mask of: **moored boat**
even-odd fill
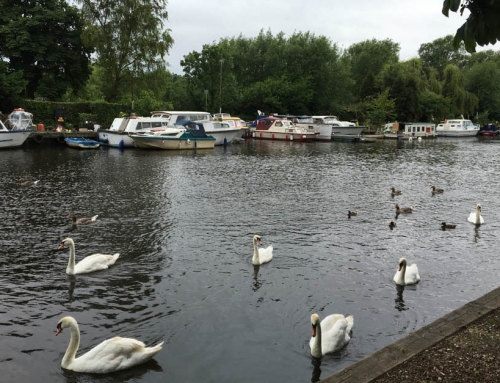
[[[5,126],[0,120],[0,148],[8,148],[21,146],[26,140],[32,132],[32,114],[24,111],[23,109],[16,109],[8,116]]]
[[[365,126],[359,126],[352,122],[338,120],[337,116],[330,115],[328,116],[311,116],[316,124],[330,125],[332,130],[332,140],[336,137],[355,136],[359,137]]]
[[[305,127],[297,127],[291,120],[275,117],[266,117],[257,120],[257,125],[252,135],[253,138],[260,139],[299,141],[314,141],[318,133]]]
[[[69,147],[81,149],[96,149],[100,147],[100,143],[97,141],[91,139],[80,137],[68,137],[64,139],[66,143]]]
[[[236,128],[239,128],[241,133],[239,137],[246,138],[250,137],[250,128],[242,119],[238,117],[234,117],[227,113],[218,113],[214,114],[214,121],[220,121],[229,124],[229,126]]]
[[[412,123],[401,123],[396,122],[385,124],[385,125],[383,134],[384,138],[397,139],[407,139],[409,140],[415,138],[436,138],[437,136],[436,128],[435,124],[426,122],[420,123],[421,122]]]
[[[184,121],[178,121],[177,127],[168,127],[148,132],[141,132],[130,134],[131,139],[136,147],[146,149],[184,150],[203,149],[213,149],[215,146],[215,138],[206,134],[202,123],[186,120]]]
[[[476,136],[480,130],[479,126],[473,124],[471,120],[462,118],[458,119],[452,119],[446,120],[442,123],[438,124],[436,131],[438,136],[453,137],[465,137]]]
[[[486,124],[480,129],[479,134],[479,135],[486,136],[495,136],[500,134],[500,132],[497,128],[495,124],[489,123],[491,124]]]

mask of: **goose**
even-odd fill
[[[71,336],[69,344],[61,363],[62,368],[76,372],[91,373],[108,373],[125,369],[144,363],[153,358],[162,348],[164,341],[153,347],[146,347],[144,343],[136,339],[116,337],[104,341],[86,353],[77,358],[76,357],[80,342],[80,333],[77,321],[72,316],[67,316],[60,319],[57,325],[56,336],[62,332],[64,328],[69,328]]]
[[[399,207],[399,205],[397,204],[395,204],[396,212],[397,214],[404,213],[412,213],[413,208],[411,207]]]
[[[271,245],[266,248],[260,248],[257,246],[262,244],[261,239],[259,235],[254,235],[253,239],[254,251],[252,262],[255,265],[260,265],[271,261],[273,257],[273,246]]]
[[[407,267],[407,262],[405,258],[401,258],[399,261],[398,269],[393,278],[394,282],[399,285],[410,285],[418,283],[420,281],[420,277],[418,272],[418,268],[416,264],[411,264],[413,265]]]
[[[441,227],[443,230],[446,229],[452,229],[456,228],[457,225],[455,224],[447,224],[446,222],[442,222]]]
[[[351,218],[353,216],[357,216],[358,214],[358,212],[356,211],[350,211],[349,209],[348,214],[348,218]]]
[[[86,224],[94,222],[98,221],[97,220],[98,215],[95,215],[91,217],[90,218],[86,217],[77,218],[75,214],[73,213],[69,213],[66,218],[69,218],[73,220],[73,224],[77,225],[80,224]]]
[[[475,212],[471,212],[468,218],[468,221],[474,224],[479,225],[484,223],[484,219],[482,217],[480,213],[482,209],[480,204],[478,203],[476,207],[476,211]]]
[[[397,224],[393,221],[391,221],[389,225],[389,226],[391,230],[396,227],[397,227]]]
[[[435,194],[440,194],[444,192],[444,189],[440,189],[435,187],[436,186],[431,186],[432,192],[430,193]]]
[[[343,348],[350,340],[350,333],[354,323],[352,315],[346,317],[341,314],[333,314],[326,317],[320,322],[319,314],[315,313],[311,315],[312,332],[312,336],[309,343],[311,351],[311,355],[316,358],[320,358],[329,353],[335,352]]]
[[[391,194],[392,196],[401,195],[402,191],[401,193],[401,190],[397,190],[393,187],[391,187]]]
[[[74,242],[72,238],[66,238],[59,244],[59,249],[62,249],[67,246],[70,248],[69,260],[66,272],[69,275],[83,274],[106,269],[115,263],[119,256],[119,252],[112,255],[108,254],[101,254],[99,253],[90,255],[81,260],[78,264],[75,265],[75,246]]]

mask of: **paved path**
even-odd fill
[[[386,347],[368,356],[356,363],[322,380],[321,383],[359,383],[368,382],[380,376],[394,367],[455,333],[471,323],[496,309],[500,309],[500,288],[498,288],[474,301],[470,302],[458,309],[438,319],[432,323],[416,331]]]

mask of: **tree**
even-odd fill
[[[23,75],[21,71],[8,73],[8,64],[0,61],[0,93],[2,96],[0,99],[0,115],[2,112],[10,112],[14,108],[19,106],[22,99],[21,94],[27,84],[27,81],[23,79]]]
[[[2,10],[0,14],[0,60],[8,63],[9,72],[22,71],[22,76],[27,82],[25,89],[25,97],[32,98],[38,96],[58,100],[66,91],[68,87],[78,90],[84,85],[90,74],[89,66],[91,50],[84,46],[81,37],[83,22],[78,9],[69,5],[63,0],[30,1],[6,0],[0,0],[0,6]]]
[[[89,23],[84,35],[88,44],[96,47],[97,57],[97,62],[104,70],[107,86],[104,90],[107,101],[114,101],[118,99],[121,90],[126,84],[128,89],[126,93],[133,92],[134,80],[139,75],[165,67],[164,57],[168,52],[173,43],[169,28],[165,30],[165,24],[168,18],[168,13],[166,9],[167,0],[78,0],[82,5],[82,10]],[[129,80],[127,84],[124,80]]]
[[[476,96],[465,90],[465,81],[463,73],[456,66],[449,64],[444,71],[444,77],[442,91],[443,96],[448,98],[450,100],[451,104],[453,117],[461,115],[472,115],[477,108],[478,100]]]
[[[460,44],[458,48],[455,48],[453,44],[453,35],[448,35],[442,38],[439,38],[429,43],[421,44],[418,53],[425,67],[434,67],[438,72],[438,74],[441,78],[444,68],[449,64],[453,64],[460,68],[464,68],[466,62],[469,55],[467,53],[463,44]]]
[[[476,43],[482,46],[490,44],[495,44],[497,40],[500,40],[500,24],[498,21],[500,17],[500,2],[493,0],[444,0],[443,3],[442,13],[447,17],[449,16],[449,11],[456,12],[460,9],[460,13],[463,17],[463,12],[467,9],[471,12],[466,22],[456,31],[454,39],[454,44],[457,48],[462,40],[465,44],[465,49],[471,53],[475,52]]]
[[[475,64],[465,75],[465,86],[468,91],[476,95],[479,101],[479,113],[486,112],[491,120],[496,120],[500,119],[500,67],[493,62],[489,61]]]
[[[368,111],[367,115],[372,125],[381,126],[387,122],[394,120],[396,116],[395,105],[395,100],[389,97],[389,93],[390,89],[388,88],[374,97],[372,99],[368,104]]]

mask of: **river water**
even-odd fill
[[[500,139],[440,139],[408,142],[383,140],[373,143],[322,143],[266,142],[253,140],[200,152],[179,152],[105,149],[82,151],[61,146],[34,146],[0,152],[0,276],[0,380],[6,382],[313,382],[326,377],[497,287],[500,268],[497,233],[500,227],[500,183],[495,163],[500,149]],[[82,334],[79,355],[111,336],[136,337],[149,345],[164,341],[163,349],[150,363],[122,372],[100,376],[74,373],[59,366],[69,341],[68,329],[55,338],[57,321],[66,314],[76,317]],[[315,311],[323,317],[332,313],[354,314],[352,340],[343,350],[315,362],[309,354],[310,316]],[[75,240],[77,260],[94,252],[121,253],[116,264],[104,271],[84,275],[66,276],[68,250],[58,250],[59,242],[68,236]],[[392,280],[401,256],[419,266],[421,282],[415,286],[397,289]],[[274,260],[256,269],[251,263],[253,234],[260,233],[264,246],[274,245]],[[99,215],[98,223],[74,227],[66,217],[71,211],[81,216]],[[481,202],[485,224],[477,228],[466,220],[474,207]],[[395,217],[394,204],[414,207],[413,214],[399,215],[394,231],[387,226]],[[20,176],[41,180],[36,186],[19,186]],[[458,224],[456,230],[440,230],[442,221]],[[446,190],[443,194],[431,196],[430,184]],[[390,186],[403,190],[402,196],[391,197]],[[358,216],[348,219],[347,210],[358,210]]]

